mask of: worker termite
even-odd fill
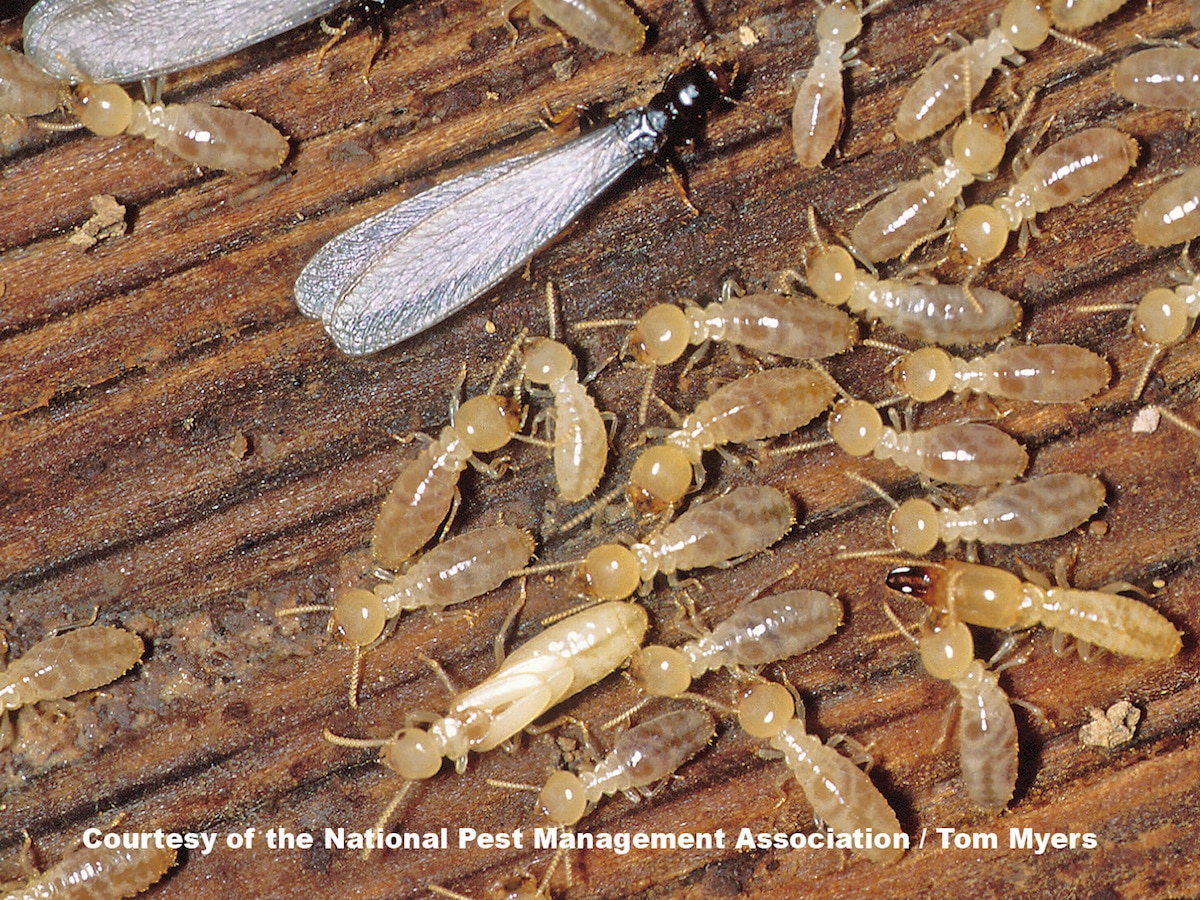
[[[500,666],[479,685],[456,694],[445,717],[424,717],[429,724],[423,728],[408,725],[386,739],[351,739],[325,731],[325,739],[342,746],[380,748],[380,761],[406,781],[379,820],[378,827],[383,826],[413,781],[428,779],[439,771],[443,757],[454,762],[458,772],[465,771],[469,752],[487,752],[517,734],[552,707],[611,673],[640,646],[649,622],[645,610],[637,604],[614,602],[591,607],[554,624],[509,654]]]
[[[1037,49],[1051,33],[1049,18],[1036,0],[1009,0],[1002,12],[998,23],[987,35],[936,60],[910,86],[899,106],[894,128],[898,137],[905,141],[916,141],[934,134],[949,124],[978,96],[991,73],[1006,58],[1021,59],[1020,52]]]
[[[533,5],[564,32],[587,45],[606,52],[629,54],[638,52],[645,42],[645,27],[631,8],[620,0],[529,0]],[[506,0],[502,12],[515,38],[517,33],[509,20],[509,14],[524,0]]]
[[[54,635],[36,644],[0,673],[0,750],[12,743],[15,731],[6,712],[34,703],[61,699],[103,686],[125,674],[141,659],[144,649],[143,641],[138,635],[118,627],[91,625]],[[7,652],[7,640],[1,640],[0,649]]]
[[[294,295],[301,312],[321,320],[337,346],[349,355],[364,355],[393,346],[455,313],[520,267],[632,167],[661,153],[666,146],[696,137],[707,114],[730,90],[730,78],[720,69],[697,62],[672,77],[644,108],[629,110],[608,125],[550,150],[498,162],[447,181],[379,213],[329,241],[312,257],[296,281]]]
[[[829,432],[835,443],[852,456],[874,455],[876,459],[888,459],[929,479],[950,484],[987,486],[1009,481],[1024,473],[1029,456],[1019,442],[1001,430],[983,423],[949,423],[928,428],[903,431],[884,425],[878,410],[865,400],[845,400],[835,404],[829,420]]]
[[[1127,0],[1049,0],[1046,10],[1054,26],[1065,31],[1076,31],[1097,23],[1116,12]]]
[[[888,587],[921,600],[937,612],[946,612],[965,623],[1000,629],[1026,629],[1040,623],[1082,641],[1127,656],[1142,659],[1167,659],[1177,654],[1182,646],[1180,634],[1166,618],[1148,605],[1109,590],[1084,590],[1059,586],[1044,586],[1023,580],[1005,570],[948,559],[945,563],[897,567],[887,575]]]
[[[837,392],[825,376],[808,368],[784,367],[751,373],[718,389],[659,444],[646,449],[631,467],[626,493],[630,502],[639,512],[654,514],[673,508],[681,501],[692,484],[694,473],[698,483],[703,483],[701,458],[705,451],[726,444],[758,441],[788,433],[807,424],[828,407]]]
[[[885,611],[905,636],[918,646],[922,664],[928,674],[951,685],[959,694],[958,737],[961,769],[965,791],[971,801],[986,812],[997,814],[1007,807],[1014,793],[1018,769],[1018,738],[1016,724],[1008,696],[999,685],[998,670],[991,669],[974,656],[974,641],[968,626],[950,616],[942,615],[923,624],[920,638],[914,637],[885,603]]]
[[[1189,241],[1200,236],[1200,180],[1200,166],[1186,169],[1180,176],[1159,187],[1142,202],[1131,226],[1131,232],[1138,242],[1148,246],[1164,247]]]
[[[862,11],[852,0],[835,0],[818,12],[815,28],[819,51],[798,89],[792,113],[792,136],[794,152],[799,164],[808,167],[818,166],[828,154],[840,135],[844,124],[844,98],[842,71],[846,56],[846,45],[861,33],[863,16],[880,4],[876,3]]]
[[[560,826],[571,826],[581,820],[587,811],[604,797],[620,791],[632,797],[637,789],[647,787],[668,777],[710,743],[715,733],[714,721],[706,711],[685,707],[659,715],[623,732],[605,758],[595,765],[580,767],[577,773],[563,770],[551,774],[539,793],[539,803],[551,821]]]
[[[738,607],[731,615],[711,630],[678,647],[649,645],[638,650],[631,659],[629,673],[635,684],[651,696],[677,696],[688,690],[692,681],[710,670],[718,668],[757,667],[799,655],[825,641],[842,623],[842,604],[828,593],[812,590],[795,590],[755,599]]]
[[[5,894],[3,900],[117,900],[132,897],[158,882],[176,862],[176,849],[152,846],[144,848],[79,847],[65,856],[56,864],[31,880],[24,887]]]
[[[494,475],[496,471],[479,462],[475,454],[492,452],[505,446],[520,427],[521,413],[519,405],[512,400],[489,392],[470,399],[452,411],[452,422],[404,468],[394,481],[382,505],[373,530],[372,553],[377,562],[390,568],[399,567],[431,539],[450,512],[456,497],[459,476],[468,463]]]
[[[966,289],[963,285],[909,282],[898,279],[882,279],[858,268],[851,254],[842,247],[826,245],[819,236],[813,211],[810,206],[808,223],[818,245],[805,253],[806,282],[819,299],[832,305],[844,305],[872,320],[879,320],[897,331],[922,342],[953,346],[989,343],[1007,335],[1021,322],[1021,306],[1000,292],[979,288]]]
[[[1080,131],[1061,139],[1033,158],[1008,191],[990,204],[977,204],[966,209],[957,217],[951,239],[951,256],[976,268],[997,258],[1004,251],[1010,231],[1021,230],[1019,239],[1024,247],[1027,230],[1036,230],[1035,217],[1038,213],[1080,201],[1112,186],[1122,179],[1137,160],[1138,144],[1134,139],[1114,128],[1096,127]]]
[[[908,844],[895,813],[867,775],[850,760],[806,731],[802,705],[781,685],[769,682],[752,686],[738,706],[739,725],[751,736],[767,740],[770,747],[779,752],[806,795],[816,816],[835,832],[856,835],[857,850],[873,862],[890,863],[899,860]]]
[[[1180,46],[1146,48],[1123,58],[1112,71],[1112,81],[1115,92],[1131,102],[1145,106],[1170,109],[1195,109],[1200,107],[1200,49]]]
[[[16,117],[40,116],[53,112],[60,106],[62,83],[44,73],[31,63],[26,56],[9,48],[0,48],[0,113]]]
[[[976,114],[957,127],[951,142],[951,152],[944,164],[920,178],[901,183],[861,217],[850,233],[850,242],[866,259],[876,263],[901,255],[939,228],[965,187],[998,167],[1005,153],[1009,133],[997,116]]]
[[[959,395],[972,392],[1008,399],[1042,403],[1060,403],[1084,400],[1102,390],[1109,382],[1111,370],[1106,360],[1085,348],[1064,344],[1013,344],[969,361],[955,357],[938,348],[923,348],[907,353],[893,370],[894,382],[902,394],[919,402],[929,402],[949,392]]]
[[[266,171],[280,166],[289,152],[288,142],[274,127],[254,114],[245,111],[199,103],[168,104],[134,101],[119,85],[84,82],[74,87],[72,108],[82,124],[97,135],[114,136],[123,133],[142,136],[189,163],[203,167],[247,173]]]
[[[672,574],[676,571],[729,564],[747,555],[762,551],[783,537],[795,522],[792,501],[780,491],[766,486],[743,486],[706,502],[695,505],[644,542],[626,546],[619,544],[603,544],[589,552],[579,567],[579,576],[588,593],[602,600],[622,600],[640,589],[647,593],[657,573]]]
[[[928,500],[912,498],[899,504],[882,494],[895,507],[889,518],[888,527],[891,539],[897,549],[916,555],[928,554],[940,540],[951,550],[961,541],[1003,545],[1016,545],[1046,540],[1063,534],[1077,527],[1094,515],[1105,500],[1105,485],[1095,476],[1072,473],[1053,473],[1001,486],[974,503],[956,509],[935,505]]]
[[[65,81],[82,73],[97,81],[125,83],[149,79],[218,59],[323,16],[346,0],[264,0],[249,4],[242,0],[208,0],[200,6],[186,0],[39,0],[25,17],[22,34],[26,54],[46,72]]]

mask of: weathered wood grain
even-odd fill
[[[902,146],[889,133],[894,107],[944,32],[983,33],[979,4],[895,0],[868,20],[848,82],[852,104],[841,156],[811,173],[794,166],[783,124],[791,105],[790,79],[815,53],[811,6],[767,0],[696,7],[657,0],[637,6],[654,28],[642,56],[608,57],[526,24],[514,47],[494,7],[455,0],[419,0],[385,7],[386,38],[367,85],[358,76],[373,35],[356,31],[314,66],[324,35],[314,26],[171,80],[168,100],[219,100],[256,111],[291,136],[293,152],[280,172],[249,178],[188,170],[140,140],[13,128],[0,176],[0,580],[0,621],[17,655],[54,628],[91,615],[138,630],[151,648],[141,667],[104,690],[18,715],[19,743],[0,757],[0,879],[17,876],[24,828],[47,862],[60,858],[86,827],[230,832],[259,829],[255,848],[189,854],[152,897],[420,897],[431,881],[480,898],[507,875],[544,872],[550,851],[445,849],[376,854],[266,849],[260,832],[369,828],[398,785],[366,752],[331,746],[320,731],[386,736],[413,710],[443,708],[446,693],[417,653],[437,658],[457,684],[475,683],[493,667],[492,640],[518,593],[510,585],[472,605],[473,617],[412,615],[366,661],[360,709],[345,705],[350,653],[324,636],[322,616],[276,620],[275,609],[327,600],[338,586],[367,581],[369,528],[389,481],[417,447],[394,436],[440,428],[460,365],[468,364],[467,393],[481,391],[520,327],[544,328],[543,282],[556,282],[566,322],[637,313],[662,299],[716,297],[726,276],[758,284],[801,262],[810,203],[827,225],[849,230],[847,207],[941,156],[936,141]],[[1012,810],[993,820],[974,810],[961,792],[954,741],[939,743],[953,691],[924,675],[906,641],[886,637],[884,562],[836,560],[838,549],[884,546],[887,506],[842,472],[866,474],[902,497],[920,492],[918,481],[885,462],[849,459],[831,446],[745,468],[712,456],[707,490],[761,479],[796,496],[802,523],[776,550],[732,569],[700,573],[693,595],[710,622],[794,564],[781,586],[837,591],[848,609],[842,632],[815,652],[772,669],[799,687],[815,734],[847,733],[873,751],[874,777],[919,848],[886,870],[830,851],[576,853],[554,890],[561,897],[850,897],[937,894],[1180,897],[1200,894],[1196,853],[1200,495],[1200,442],[1165,423],[1154,435],[1131,435],[1132,416],[1148,401],[1200,421],[1200,358],[1195,337],[1165,354],[1139,402],[1129,396],[1149,351],[1127,333],[1124,313],[1079,313],[1088,304],[1130,301],[1169,280],[1177,252],[1136,246],[1127,225],[1153,181],[1199,159],[1188,115],[1133,108],[1110,93],[1108,70],[1138,39],[1187,37],[1186,10],[1169,0],[1149,11],[1135,3],[1084,35],[1100,55],[1049,42],[1012,74],[1011,88],[1040,94],[1017,143],[1054,115],[1046,141],[1095,123],[1117,125],[1140,141],[1141,159],[1132,176],[1085,206],[1045,214],[1025,256],[1010,251],[980,281],[1023,301],[1029,339],[1074,341],[1105,354],[1118,374],[1111,388],[1087,405],[1042,407],[998,404],[1001,425],[1031,448],[1031,472],[1092,471],[1109,485],[1108,504],[1093,525],[1040,546],[982,553],[987,562],[1049,570],[1069,552],[1080,587],[1130,580],[1185,633],[1183,654],[1167,663],[1054,656],[1048,634],[1034,632],[1030,660],[1001,677],[1010,695],[1039,706],[1045,719],[1020,711],[1022,769]],[[340,230],[440,179],[563,139],[540,128],[541,113],[592,102],[611,112],[645,101],[700,40],[737,58],[743,103],[713,116],[704,145],[684,154],[696,217],[653,166],[632,173],[554,245],[472,308],[405,346],[365,360],[348,360],[291,303],[291,284],[311,252]],[[728,722],[711,748],[644,804],[614,797],[582,824],[590,831],[810,831],[812,811],[779,766]],[[537,783],[559,759],[559,746],[543,735],[420,785],[398,809],[393,828],[504,831],[540,825],[531,797],[487,786],[486,777]],[[523,445],[510,450],[516,471],[497,483],[467,471],[456,529],[503,519],[539,534],[541,559],[576,559],[599,535],[549,536],[544,517],[556,513],[544,451]],[[632,461],[642,373],[611,364],[591,387],[602,408],[618,413],[618,462],[602,487],[616,486]],[[1079,745],[1087,710],[1126,698],[1144,712],[1135,743],[1111,754]],[[681,383],[679,365],[658,374],[659,394],[675,409],[687,409],[740,366],[717,348]],[[111,194],[130,208],[130,232],[85,252],[66,243],[96,194]],[[847,390],[876,401],[888,395],[886,352],[859,348],[829,366]],[[533,581],[514,642],[571,602],[569,578]],[[637,700],[631,685],[612,679],[566,706],[579,719],[602,722]],[[1009,828],[1097,834],[1097,850],[1009,850]],[[569,337],[590,372],[621,344],[616,330]],[[941,849],[937,828],[997,834],[999,850]],[[656,638],[679,640],[671,590],[648,598]],[[965,414],[948,399],[918,412],[925,425]],[[728,701],[734,682],[714,675],[700,689]],[[1008,184],[1008,170],[971,194],[986,199]],[[1005,79],[993,78],[988,102],[1010,102]],[[20,14],[0,26],[9,44],[19,39]],[[759,42],[739,46],[742,24]]]

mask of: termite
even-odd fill
[[[844,124],[844,98],[842,71],[846,55],[846,45],[860,34],[864,13],[852,0],[835,0],[818,12],[815,27],[818,44],[817,55],[799,87],[792,113],[792,138],[795,155],[800,166],[817,167],[829,153],[842,131]]]
[[[1010,231],[1021,230],[1019,239],[1024,246],[1027,230],[1036,229],[1035,218],[1038,213],[1080,201],[1112,186],[1122,179],[1137,160],[1138,144],[1134,139],[1114,128],[1094,127],[1077,132],[1056,142],[1034,158],[1006,193],[988,204],[974,205],[963,211],[957,219],[951,237],[951,255],[969,265],[978,267],[997,258],[1004,251]]]
[[[866,259],[877,263],[903,254],[940,227],[965,187],[999,167],[1005,152],[1009,133],[997,116],[976,114],[959,125],[953,135],[950,154],[943,165],[920,178],[901,183],[861,217],[850,233],[850,242]]]
[[[0,48],[0,113],[16,117],[40,116],[53,112],[61,105],[62,83],[42,72],[28,60],[26,56],[9,48]]]
[[[1123,58],[1112,71],[1112,81],[1115,92],[1130,102],[1150,107],[1170,109],[1195,109],[1200,106],[1200,48],[1167,46],[1147,48]]]
[[[1177,654],[1182,646],[1180,634],[1166,618],[1148,605],[1108,590],[1087,590],[1058,586],[1050,587],[1023,580],[1005,570],[948,559],[945,563],[896,567],[887,576],[887,586],[926,602],[934,611],[947,613],[966,623],[999,629],[1027,629],[1039,623],[1080,640],[1126,656],[1142,659],[1167,659]]]
[[[251,4],[241,0],[208,0],[200,6],[187,0],[39,0],[28,13],[23,23],[24,50],[41,69],[62,80],[71,79],[81,72],[94,81],[125,83],[150,79],[221,58],[325,15],[346,0],[263,0]]]
[[[1097,23],[1116,12],[1127,0],[1049,0],[1046,10],[1054,26],[1067,32],[1079,30]]]
[[[610,602],[594,606],[555,623],[508,655],[496,670],[477,686],[456,694],[445,717],[434,717],[425,728],[406,726],[387,739],[351,739],[325,731],[326,740],[345,747],[379,747],[381,763],[401,776],[406,782],[377,823],[382,827],[413,781],[431,778],[441,768],[443,757],[454,762],[457,772],[465,771],[469,752],[487,752],[517,734],[552,707],[611,673],[640,646],[649,622],[645,609],[634,603]]]
[[[968,626],[949,615],[924,622],[919,640],[906,629],[887,605],[884,609],[906,637],[918,646],[923,667],[930,676],[948,682],[959,694],[958,736],[961,771],[965,790],[972,802],[988,813],[997,814],[1007,807],[1014,793],[1018,769],[1018,733],[1009,698],[999,684],[998,671],[987,667],[974,654],[974,641]]]
[[[523,356],[523,374],[531,383],[547,385],[554,398],[552,446],[555,471],[560,497],[567,503],[582,500],[593,492],[603,476],[608,454],[608,434],[601,414],[579,379],[573,354],[563,343],[547,338],[537,338],[525,349]]]
[[[1200,235],[1200,167],[1190,167],[1178,177],[1159,187],[1145,199],[1139,208],[1131,227],[1133,236],[1138,242],[1149,246],[1164,247],[1189,241]]]
[[[564,32],[584,44],[606,52],[629,54],[638,52],[645,42],[645,27],[631,8],[621,0],[530,0],[537,9]],[[502,12],[516,40],[516,31],[509,20],[510,12],[524,0],[506,0]]]
[[[1104,504],[1106,490],[1103,483],[1094,476],[1072,473],[1053,473],[998,487],[976,502],[956,509],[935,506],[926,499],[912,498],[897,505],[885,494],[885,498],[895,507],[888,520],[890,537],[896,548],[914,555],[928,554],[940,540],[951,550],[961,541],[1001,545],[1016,545],[1046,540],[1064,534],[1085,522]]]
[[[394,481],[376,519],[372,539],[372,553],[377,562],[389,568],[398,568],[431,539],[450,512],[457,496],[459,476],[468,463],[495,474],[476,459],[476,454],[492,452],[505,446],[520,427],[521,413],[519,405],[510,398],[488,393],[467,400],[453,411],[452,422],[404,468]]]
[[[120,900],[140,893],[159,881],[176,862],[177,852],[172,848],[149,846],[141,849],[102,847],[92,848],[78,847],[49,869],[34,878],[23,887],[5,895],[3,900]]]
[[[978,96],[991,73],[1006,58],[1021,59],[1020,52],[1037,49],[1051,33],[1049,18],[1036,0],[1009,0],[1002,12],[997,26],[992,28],[987,36],[943,56],[926,69],[910,86],[899,107],[894,128],[897,136],[906,141],[916,141],[932,135],[952,122]]]
[[[888,459],[931,480],[958,485],[989,486],[1009,481],[1024,473],[1029,456],[1019,442],[1001,430],[983,423],[949,423],[928,428],[903,431],[884,425],[878,410],[867,401],[845,400],[835,404],[829,420],[829,432],[835,443],[853,457],[873,454],[876,459]]]
[[[861,853],[870,860],[881,863],[896,862],[903,854],[907,842],[895,813],[867,775],[850,760],[806,731],[803,708],[782,685],[768,682],[756,685],[748,691],[738,707],[739,724],[751,736],[767,740],[770,747],[783,755],[785,762],[807,796],[816,816],[835,832],[850,834],[857,833],[862,837]]]
[[[961,346],[993,342],[1009,334],[1021,322],[1021,307],[1015,301],[996,291],[980,288],[967,289],[964,285],[908,282],[897,279],[883,279],[859,269],[850,253],[842,247],[824,244],[817,230],[814,211],[809,207],[809,226],[818,244],[805,254],[806,282],[820,300],[835,306],[844,304],[873,321],[880,320],[893,329],[922,342],[950,346]]]
[[[799,655],[827,640],[842,623],[842,605],[836,598],[824,592],[812,590],[795,590],[755,599],[742,605],[713,629],[678,647],[647,645],[634,654],[629,667],[630,677],[637,686],[651,696],[678,696],[688,690],[693,680],[715,668],[757,667]]]
[[[72,108],[82,124],[96,135],[113,136],[123,133],[142,136],[189,163],[203,167],[247,173],[266,171],[280,166],[289,151],[288,141],[274,127],[254,114],[245,111],[199,103],[167,104],[133,100],[119,85],[84,82],[74,87]]]
[[[973,392],[1008,399],[1042,403],[1061,403],[1085,400],[1101,390],[1110,382],[1111,370],[1105,359],[1082,347],[1064,344],[1013,344],[968,361],[952,356],[939,348],[929,347],[906,353],[893,370],[894,383],[902,394],[919,402],[929,402],[951,392],[957,395]]]
[[[4,717],[0,727],[0,749],[7,747],[14,739],[14,730],[6,712],[34,703],[61,699],[108,684],[128,672],[142,657],[145,645],[138,635],[118,627],[93,625],[78,628],[52,636],[36,644],[0,673],[0,714]],[[0,645],[7,651],[6,639]]]
[[[550,820],[560,826],[571,826],[581,820],[587,811],[604,797],[621,791],[632,797],[637,789],[646,787],[669,777],[708,744],[716,733],[713,719],[707,712],[685,706],[657,716],[627,730],[619,736],[609,754],[596,765],[581,767],[577,773],[561,770],[551,775],[539,792],[539,803]]]
[[[829,406],[837,392],[828,379],[816,371],[802,367],[783,367],[751,373],[719,388],[658,445],[646,449],[632,466],[626,491],[630,503],[641,513],[660,513],[677,505],[692,486],[693,477],[702,484],[702,454],[707,450],[726,444],[758,441],[788,433],[809,423]]]
[[[579,577],[590,594],[601,600],[618,600],[631,596],[638,588],[647,593],[656,575],[711,566],[726,566],[742,557],[764,550],[782,538],[794,523],[794,507],[786,494],[767,486],[743,486],[706,502],[695,505],[644,542],[626,546],[619,544],[603,544],[589,552],[579,568]]]

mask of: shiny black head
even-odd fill
[[[886,579],[886,584],[890,588],[923,601],[933,590],[933,582],[936,570],[927,566],[902,566],[892,569]]]
[[[696,62],[669,78],[661,91],[654,96],[646,106],[647,117],[655,129],[666,136],[668,145],[698,140],[707,112],[730,93],[731,77],[721,68]]]

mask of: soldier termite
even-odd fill
[[[935,505],[927,500],[912,498],[898,505],[884,494],[885,498],[895,507],[889,518],[888,527],[891,539],[896,548],[915,555],[923,555],[931,551],[940,540],[952,551],[959,541],[1003,545],[1025,544],[1050,539],[1076,528],[1095,514],[1105,500],[1105,485],[1095,476],[1072,473],[1053,473],[998,487],[974,503],[956,509]]]
[[[997,670],[990,669],[974,656],[974,642],[968,626],[950,616],[940,616],[924,623],[920,638],[914,637],[885,603],[885,611],[905,636],[918,646],[923,667],[933,677],[947,682],[959,693],[958,737],[962,778],[967,795],[978,807],[992,814],[1000,813],[1012,799],[1018,771],[1018,738],[1016,724],[1008,696],[999,685]]]
[[[1113,68],[1112,81],[1116,93],[1133,103],[1156,108],[1179,109],[1195,109],[1200,107],[1200,49],[1182,46],[1146,48],[1126,57]]]
[[[688,690],[693,680],[715,668],[757,667],[798,655],[818,645],[831,636],[842,623],[842,604],[828,593],[812,590],[795,590],[755,599],[742,605],[713,629],[678,647],[647,645],[634,654],[629,667],[630,676],[636,685],[651,696],[678,696]]]
[[[762,551],[782,538],[794,523],[794,508],[788,496],[773,488],[762,486],[744,486],[708,501],[695,505],[644,542],[626,546],[619,544],[603,544],[589,552],[580,566],[579,575],[588,593],[602,600],[619,600],[630,596],[637,590],[648,592],[657,573],[672,574],[679,570],[728,565],[744,556]]]
[[[1108,188],[1120,181],[1137,160],[1138,142],[1119,130],[1106,127],[1096,127],[1080,131],[1061,139],[1033,158],[1008,191],[991,203],[970,206],[957,217],[951,239],[951,256],[976,268],[995,259],[1004,251],[1010,231],[1021,230],[1020,240],[1023,246],[1027,229],[1036,229],[1035,215],[1079,201]]]
[[[189,163],[203,167],[247,173],[266,171],[280,166],[289,152],[288,142],[274,127],[254,114],[245,111],[199,103],[168,104],[134,101],[119,85],[84,82],[74,88],[73,110],[82,124],[97,135],[113,136],[123,133],[142,136]]]
[[[950,484],[987,486],[1009,481],[1024,473],[1029,456],[1019,442],[1001,430],[983,423],[949,423],[928,428],[903,431],[884,425],[878,410],[866,401],[850,400],[836,403],[829,419],[829,432],[835,443],[852,456],[874,455],[876,459],[888,459],[929,479]]]
[[[1167,659],[1177,654],[1182,646],[1180,634],[1166,618],[1148,605],[1108,590],[1087,590],[1058,586],[1050,587],[1023,580],[1005,570],[948,559],[945,563],[897,567],[887,575],[888,587],[921,600],[937,612],[948,613],[963,622],[998,629],[1027,629],[1039,623],[1090,644],[1138,659]]]
[[[1085,348],[1064,344],[1013,344],[969,361],[955,357],[938,348],[923,348],[907,353],[893,370],[894,382],[901,393],[919,402],[929,402],[951,392],[957,395],[973,392],[1008,399],[1044,403],[1081,401],[1097,393],[1108,384],[1111,370],[1106,360]]]
[[[505,446],[520,427],[520,406],[512,400],[489,392],[468,400],[453,410],[452,422],[404,468],[394,481],[382,505],[373,530],[372,553],[377,562],[390,568],[399,567],[431,539],[450,512],[456,497],[459,476],[469,462],[494,475],[494,471],[478,462],[475,454],[492,452]]]
[[[963,285],[909,282],[898,279],[882,279],[858,268],[852,256],[844,248],[825,244],[818,233],[814,211],[809,208],[809,224],[818,245],[805,253],[806,282],[817,297],[832,305],[845,305],[873,321],[878,319],[897,331],[922,342],[953,346],[989,343],[1007,335],[1021,322],[1021,306],[1000,292],[979,288],[966,289]]]
[[[1006,58],[1020,59],[1020,52],[1037,49],[1051,33],[1050,22],[1037,0],[1010,0],[1003,9],[998,23],[987,35],[936,60],[912,83],[901,102],[894,125],[897,136],[906,141],[916,141],[934,134],[952,122],[978,96],[991,73]]]
[[[645,42],[645,28],[633,10],[621,0],[529,0],[535,7],[563,31],[586,45],[608,52],[630,54],[638,52]],[[506,0],[502,11],[515,37],[515,31],[508,19],[511,11],[524,0]]]
[[[1164,247],[1189,241],[1200,235],[1200,167],[1191,167],[1178,177],[1159,187],[1142,202],[1131,226],[1131,232],[1138,242],[1148,246]]]
[[[465,771],[469,751],[486,752],[519,733],[547,710],[611,673],[640,646],[649,622],[645,610],[636,604],[615,602],[596,605],[555,623],[508,655],[496,671],[475,687],[456,694],[445,717],[433,717],[425,728],[406,726],[387,739],[351,739],[325,731],[326,740],[345,747],[379,747],[381,762],[405,779],[405,784],[381,816],[377,827],[383,826],[413,781],[431,778],[440,769],[443,757],[453,761],[458,771]]]
[[[36,644],[0,673],[0,750],[8,746],[15,736],[7,712],[36,702],[61,699],[108,684],[128,672],[142,657],[144,644],[138,635],[118,627],[93,625],[81,627],[52,636]],[[0,642],[0,649],[7,652],[7,640]]]
[[[1054,26],[1067,32],[1083,29],[1099,22],[1115,12],[1124,4],[1127,0],[1049,0],[1046,10]]]
[[[749,374],[719,388],[658,445],[650,447],[639,456],[630,471],[627,498],[639,512],[655,514],[672,508],[680,502],[692,484],[694,473],[697,483],[703,483],[701,462],[704,451],[726,444],[758,441],[788,433],[807,424],[827,408],[837,392],[823,375],[807,368],[790,367],[769,369]]]
[[[587,811],[604,797],[620,791],[634,798],[636,789],[647,787],[667,778],[708,744],[715,734],[714,721],[706,711],[685,707],[661,714],[623,732],[605,758],[595,765],[580,767],[577,773],[563,770],[550,775],[539,793],[539,803],[551,821],[560,826],[571,826],[581,820]]]
[[[175,863],[177,855],[175,849],[151,846],[141,849],[98,847],[94,849],[80,847],[65,856],[56,864],[27,883],[24,887],[5,894],[3,900],[117,900],[132,897],[158,882]]]
[[[808,798],[816,817],[835,832],[855,836],[854,846],[859,853],[875,862],[890,863],[900,859],[908,843],[895,814],[868,776],[849,759],[806,731],[803,708],[783,686],[769,682],[752,686],[738,706],[738,717],[741,727],[751,736],[767,740],[770,747],[782,754],[785,762]]]
[[[792,113],[792,136],[794,152],[799,164],[808,167],[818,166],[828,154],[840,135],[844,125],[844,98],[842,71],[846,58],[846,45],[858,36],[862,28],[862,18],[880,3],[873,4],[865,11],[849,0],[835,0],[818,12],[815,28],[818,41],[818,53],[798,89]]]
[[[731,85],[725,72],[697,62],[671,77],[645,108],[626,111],[610,124],[548,151],[505,160],[447,181],[371,218],[329,241],[315,254],[298,277],[294,292],[297,305],[306,315],[320,318],[337,346],[349,355],[364,355],[393,346],[453,314],[513,272],[575,219],[581,211],[638,162],[653,158],[670,145],[696,137],[708,111],[723,98]],[[481,227],[481,222],[497,223],[496,227]]]
[[[208,0],[200,6],[187,0],[39,0],[24,19],[23,38],[25,51],[40,68],[59,79],[70,79],[81,73],[96,81],[125,83],[149,79],[215,60],[316,19],[342,4],[346,0],[263,0],[249,4],[242,0]]]

